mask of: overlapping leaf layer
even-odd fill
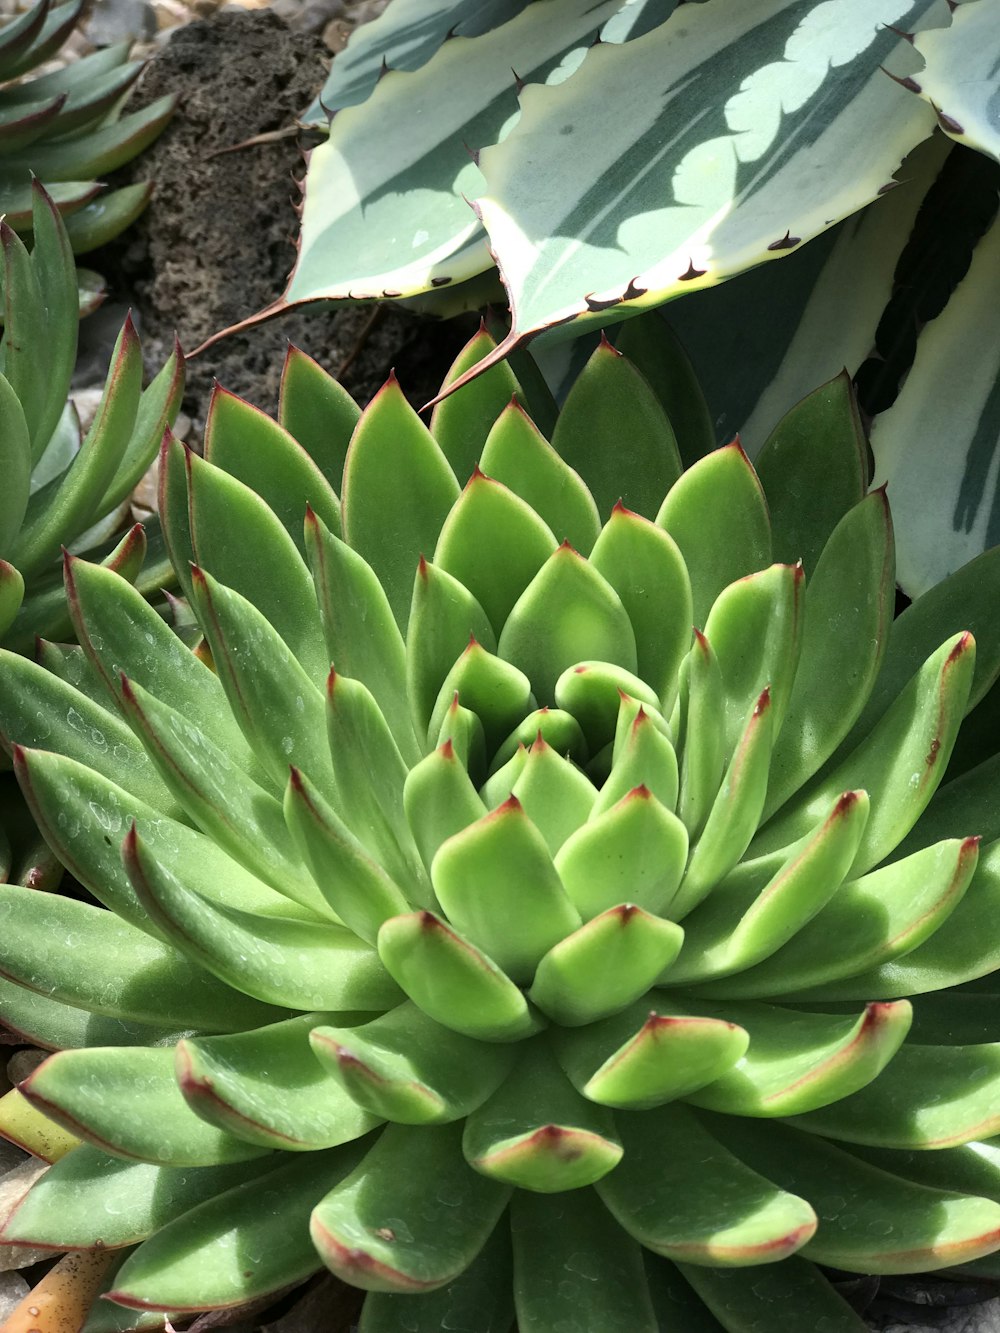
[[[895,623],[893,542],[885,495],[867,492],[865,451],[844,381],[828,385],[783,420],[753,469],[736,442],[683,469],[673,428],[645,377],[602,343],[546,440],[533,423],[531,398],[503,365],[441,404],[427,430],[391,380],[363,414],[309,358],[289,352],[278,423],[220,390],[212,404],[203,459],[171,440],[162,451],[162,521],[178,578],[204,639],[193,654],[116,571],[68,557],[65,579],[80,647],[47,653],[44,666],[5,653],[0,718],[24,793],[45,835],[85,891],[75,897],[0,886],[0,1012],[7,1027],[54,1052],[0,1108],[6,1133],[57,1160],[12,1212],[0,1239],[60,1249],[107,1247],[120,1257],[85,1332],[163,1327],[167,1314],[241,1304],[326,1266],[365,1291],[363,1333],[436,1330],[706,1333],[865,1327],[817,1268],[889,1274],[952,1266],[993,1271],[1000,1242],[1000,966],[998,757],[955,746],[962,720],[1000,672],[993,562],[918,601]],[[55,1152],[35,1137],[54,1123],[84,1142]],[[491,348],[484,333],[460,357],[456,374]],[[682,442],[695,411],[674,415]]]

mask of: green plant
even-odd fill
[[[143,69],[143,61],[128,61],[129,43],[120,43],[33,78],[25,77],[57,53],[75,27],[84,8],[84,0],[41,0],[0,28],[0,205],[10,228],[29,233],[33,225],[32,178],[38,177],[63,214],[74,253],[84,253],[105,244],[133,221],[147,204],[153,187],[146,181],[104,193],[96,178],[129,162],[158,136],[174,111],[176,98],[161,98],[142,110],[122,116],[127,93]]]
[[[475,7],[447,0],[393,0],[379,20],[356,31],[305,122],[330,134],[309,156],[296,266],[274,310],[316,298],[415,300],[443,311],[484,305],[495,260],[512,309],[512,328],[499,354],[545,332],[561,338],[687,295],[677,312],[678,332],[704,342],[714,418],[728,421],[720,442],[739,427],[752,458],[789,404],[845,366],[869,379],[874,348],[894,392],[865,395],[865,407],[878,416],[872,435],[877,480],[891,483],[900,545],[899,581],[914,597],[1000,539],[995,500],[1000,401],[994,391],[1000,335],[994,291],[1000,224],[981,240],[996,209],[1000,144],[995,111],[1000,34],[996,0],[890,0],[832,5],[826,0],[704,0],[699,4],[499,0]],[[906,243],[921,209],[934,224],[917,254]],[[734,327],[744,333],[732,364],[713,351]],[[763,268],[741,297],[727,281],[759,265]],[[974,250],[973,270],[950,301],[948,295]],[[916,355],[916,366],[896,404],[893,397]],[[965,216],[987,210],[967,238]]]
[[[33,184],[33,250],[29,251],[7,222],[0,222],[0,245],[3,251],[4,332],[0,348],[0,415],[3,421],[0,461],[4,481],[0,499],[0,641],[22,652],[33,649],[36,636],[61,637],[70,631],[58,560],[61,546],[90,553],[133,580],[140,575],[147,553],[147,539],[142,529],[130,526],[129,495],[154,460],[164,432],[176,416],[183,390],[184,366],[179,347],[145,391],[140,341],[130,316],[119,335],[95,420],[82,441],[77,413],[66,404],[76,357],[78,322],[77,282],[69,240],[56,206],[39,183]],[[162,559],[152,559],[142,575],[146,590],[161,584],[169,568]]]
[[[362,414],[313,361],[289,351],[277,423],[221,389],[211,401],[204,459],[168,440],[161,455],[162,521],[176,571],[206,641],[192,654],[118,573],[68,557],[67,592],[79,644],[39,664],[4,653],[0,719],[30,809],[81,889],[46,894],[0,885],[0,1013],[7,1028],[54,1052],[0,1107],[4,1132],[26,1143],[51,1120],[86,1139],[43,1174],[4,1223],[2,1242],[124,1252],[85,1331],[163,1327],[167,1315],[242,1304],[327,1266],[365,1290],[363,1333],[448,1329],[701,1332],[864,1328],[816,1264],[870,1274],[942,1267],[996,1273],[1000,1236],[1000,1000],[998,755],[976,764],[958,736],[963,716],[1000,672],[999,551],[987,554],[893,620],[893,541],[885,494],[866,491],[865,447],[845,376],[813,393],[784,419],[753,468],[735,443],[684,469],[661,401],[629,362],[602,343],[567,399],[548,445],[517,400],[523,388],[504,365],[439,405],[428,431],[391,380]],[[704,412],[674,370],[675,416],[682,438]],[[452,369],[459,374],[493,346],[481,332]]]

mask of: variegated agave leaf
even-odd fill
[[[925,62],[914,89],[934,107],[942,130],[956,141],[1000,159],[1000,14],[995,0],[964,0],[956,6],[951,25],[947,29],[921,32],[914,35],[914,45]]]
[[[256,1300],[325,1266],[365,1291],[363,1333],[443,1329],[654,1333],[865,1328],[815,1265],[873,1274],[950,1266],[994,1273],[1000,1236],[1000,944],[1000,828],[994,751],[975,766],[955,737],[1000,670],[996,555],[915,604],[893,625],[893,539],[884,493],[866,493],[865,447],[845,379],[821,389],[781,424],[753,467],[735,443],[683,470],[677,448],[701,413],[677,391],[674,430],[645,377],[604,342],[572,389],[548,444],[519,402],[533,393],[503,365],[441,404],[428,431],[391,380],[362,414],[308,357],[288,354],[278,423],[221,390],[212,402],[203,459],[168,441],[162,453],[162,519],[178,577],[205,640],[192,654],[119,574],[70,557],[66,585],[80,644],[42,664],[3,655],[0,716],[24,793],[52,846],[93,899],[0,885],[0,1014],[5,1027],[54,1052],[0,1107],[3,1131],[54,1162],[7,1219],[0,1241],[115,1254],[87,1333],[142,1326]],[[457,375],[493,347],[482,332],[454,366]],[[52,1121],[83,1142],[52,1145]]]

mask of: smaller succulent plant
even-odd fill
[[[163,97],[141,110],[122,116],[126,94],[142,71],[143,61],[128,61],[129,43],[120,43],[92,53],[63,67],[28,79],[30,72],[57,53],[74,29],[84,9],[86,0],[37,0],[30,9],[8,21],[0,31],[0,210],[13,230],[29,234],[33,224],[32,178],[37,177],[66,218],[72,252],[82,254],[106,243],[132,222],[147,204],[153,187],[145,181],[105,193],[97,178],[129,162],[159,135],[175,109],[176,98]]]
[[[599,1333],[862,1333],[864,1326],[817,1265],[873,1274],[960,1265],[1000,1273],[1000,936],[1000,757],[969,768],[954,747],[964,715],[1000,673],[995,551],[893,620],[893,539],[885,493],[867,493],[864,443],[845,378],[821,388],[785,418],[754,469],[735,443],[682,470],[673,430],[647,381],[605,343],[572,389],[548,444],[511,391],[520,388],[503,366],[438,406],[428,431],[391,380],[362,415],[312,361],[289,352],[278,424],[222,390],[212,400],[203,459],[168,439],[161,458],[161,517],[175,569],[206,642],[193,654],[118,573],[68,556],[65,581],[79,644],[36,662],[0,653],[0,723],[31,811],[82,890],[43,894],[0,884],[0,1017],[9,1030],[54,1052],[0,1107],[2,1131],[55,1163],[11,1211],[0,1241],[89,1253],[109,1270],[84,1332],[164,1328],[167,1319],[258,1299],[325,1266],[365,1292],[362,1333]],[[453,373],[490,349],[480,334]]]
[[[31,186],[33,247],[30,252],[8,222],[1,222],[4,328],[0,351],[0,469],[5,480],[0,495],[0,642],[21,652],[32,649],[36,635],[64,637],[69,627],[58,559],[61,547],[88,552],[134,580],[143,566],[148,540],[142,529],[129,526],[129,495],[155,458],[163,433],[175,418],[183,389],[184,368],[179,346],[147,389],[142,389],[143,365],[139,337],[129,316],[115,346],[102,399],[86,437],[81,440],[78,418],[66,402],[76,357],[78,322],[77,282],[67,232],[55,204],[38,182]],[[148,587],[165,577],[163,561],[154,561],[144,575]]]

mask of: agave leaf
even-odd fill
[[[223,472],[236,478],[262,499],[286,529],[303,557],[307,556],[303,526],[307,506],[330,529],[340,535],[340,506],[336,492],[302,445],[282,426],[265,413],[217,385],[213,392],[205,423],[205,458]]]
[[[246,1141],[268,1148],[310,1152],[344,1143],[363,1135],[380,1122],[350,1099],[315,1059],[310,1042],[311,1032],[326,1020],[351,1016],[310,1013],[248,1032],[181,1040],[175,1051],[175,1072],[181,1092],[190,1107],[205,1121]]]
[[[121,67],[127,62],[130,46],[127,40],[90,53],[59,68],[20,83],[7,83],[0,91],[0,107],[13,107],[62,93],[76,93],[87,90],[93,80]],[[14,30],[15,24],[5,25],[0,43],[0,63],[9,58],[12,45],[32,40],[23,36],[27,24],[20,18],[17,25],[23,25],[20,37]],[[30,10],[31,20],[36,26],[40,26],[44,16],[44,6],[36,5]],[[7,77],[0,64],[0,75]]]
[[[314,360],[296,347],[289,343],[280,383],[278,421],[307,452],[336,492],[340,490],[349,441],[360,416],[360,409],[343,387]]]
[[[502,1218],[481,1251],[455,1280],[433,1292],[420,1294],[370,1293],[365,1299],[360,1326],[361,1333],[395,1333],[409,1321],[411,1333],[438,1333],[449,1326],[460,1329],[464,1323],[485,1333],[508,1333],[514,1318],[511,1278],[510,1230]]]
[[[797,1317],[806,1321],[806,1327],[821,1327],[824,1320],[832,1323],[839,1333],[867,1333],[868,1325],[851,1307],[814,1265],[796,1255],[777,1266],[757,1266],[745,1269],[712,1268],[679,1262],[679,1271],[710,1310],[729,1323],[730,1328],[751,1327],[754,1319],[781,1319],[793,1302]]]
[[[872,200],[908,150],[930,133],[933,114],[885,76],[879,66],[894,63],[897,33],[872,24],[946,23],[949,16],[927,0],[886,0],[873,15],[867,8],[828,26],[813,0],[765,0],[724,14],[702,10],[674,14],[652,32],[625,45],[604,44],[589,52],[579,75],[550,90],[530,86],[522,96],[522,115],[508,139],[480,155],[488,190],[477,202],[516,314],[512,339],[619,304],[653,305],[781,255]],[[676,130],[679,103],[696,68],[703,116]],[[600,88],[616,90],[617,118],[609,124]],[[789,142],[808,143],[808,151],[788,153]],[[875,141],[864,134],[872,122],[882,127]],[[897,68],[905,75],[917,61],[912,57]],[[813,190],[817,171],[824,182],[822,191]],[[800,56],[808,33],[808,61]]]
[[[625,1149],[624,1160],[614,1174],[599,1183],[597,1192],[622,1227],[646,1248],[672,1259],[723,1267],[741,1267],[784,1260],[806,1243],[816,1230],[817,1218],[807,1201],[778,1187],[732,1154],[691,1111],[678,1104],[639,1114],[630,1112],[616,1116]],[[727,1198],[725,1216],[698,1206],[698,1197]]]
[[[621,731],[621,742],[616,746],[610,773],[600,790],[591,812],[591,819],[604,813],[637,787],[644,786],[668,810],[674,810],[677,803],[679,780],[676,752],[668,738],[654,720],[655,712],[647,711],[647,706],[639,704]],[[624,700],[621,710],[623,720],[627,715]]]
[[[771,874],[771,858],[738,866],[684,921],[685,943],[679,958],[662,980],[670,986],[738,973],[776,952],[823,909],[840,887],[854,861],[869,811],[868,794],[854,790],[839,797],[825,820],[790,849]]]
[[[726,760],[724,732],[717,720],[724,715],[725,698],[720,667],[706,636],[696,629],[691,649],[682,663],[679,678],[680,693],[675,707],[677,741],[682,753],[678,813],[692,837],[700,833],[720,789]]]
[[[455,1032],[489,1041],[517,1041],[539,1027],[539,1020],[521,992],[491,959],[430,912],[425,911],[395,918],[382,926],[378,940],[379,956],[400,987],[429,1016]]]
[[[185,886],[139,838],[134,825],[123,846],[123,860],[136,893],[158,927],[216,976],[266,1003],[302,1009],[377,1009],[398,999],[398,990],[379,962],[376,954],[350,931],[317,919],[303,920],[289,916],[262,918],[256,912],[212,902]]]
[[[619,1014],[583,1028],[555,1028],[549,1033],[555,1053],[570,1080],[585,1097],[601,1104],[628,1109],[649,1109],[682,1096],[716,1079],[744,1055],[749,1041],[745,1031],[725,1021],[669,1015],[669,1006],[661,1006],[651,994]]]
[[[103,192],[83,203],[64,219],[67,233],[74,255],[83,254],[107,244],[135,221],[145,209],[152,196],[153,182],[138,182],[132,185]],[[54,185],[52,191],[60,189]]]
[[[8,79],[8,69],[29,46],[36,40],[49,14],[50,0],[38,0],[23,13],[15,17],[5,25],[0,36],[0,77]],[[42,96],[48,90],[42,89]]]
[[[807,1131],[839,1140],[896,1149],[941,1149],[992,1137],[1000,1132],[1000,1121],[995,1092],[1000,1063],[1000,1043],[922,1046],[912,1042],[906,1044],[876,1080],[848,1098],[789,1121]]]
[[[941,312],[920,334],[913,366],[892,408],[876,418],[871,437],[877,482],[889,482],[898,533],[898,568],[900,584],[910,597],[918,597],[970,559],[1000,540],[992,481],[1000,429],[1000,405],[996,388],[1000,357],[997,352],[996,309],[982,288],[1000,260],[1000,223],[995,222],[974,250],[970,267]],[[932,444],[946,433],[951,444],[943,464]],[[960,350],[973,344],[984,347],[984,354],[970,362]],[[976,4],[959,6],[959,11],[978,8]]]
[[[428,738],[443,737],[445,717],[456,701],[472,710],[481,724],[486,747],[493,752],[534,702],[530,680],[521,670],[491,653],[472,637],[441,685],[428,728]]]
[[[31,441],[23,410],[17,394],[5,377],[0,374],[0,414],[5,444],[6,481],[0,500],[0,550],[9,551],[20,529],[28,503],[31,473]]]
[[[739,1024],[750,1034],[750,1048],[738,1067],[725,1072],[716,1082],[689,1095],[688,1101],[704,1108],[738,1116],[767,1117],[799,1114],[847,1096],[870,1083],[896,1054],[908,1034],[912,1008],[908,1002],[869,1004],[860,1017],[794,1013],[774,1006],[755,1003],[702,1003],[685,996],[678,1006],[701,1016],[720,1018]]]
[[[580,925],[580,918],[563,888],[544,840],[514,796],[492,813],[449,839],[438,851],[432,867],[432,881],[438,898],[454,926],[482,949],[516,982],[529,982],[541,957],[568,933]]]
[[[507,1075],[516,1055],[511,1045],[480,1043],[439,1025],[412,1003],[405,1003],[367,1023],[349,1027],[321,1024],[313,1028],[310,1039],[315,1056],[358,1105],[366,1108],[373,1115],[408,1124],[445,1123],[461,1119],[487,1099]]]
[[[131,1255],[118,1273],[108,1298],[133,1309],[153,1308],[195,1313],[205,1308],[225,1308],[280,1289],[313,1273],[319,1266],[308,1232],[309,1212],[326,1191],[350,1172],[364,1151],[365,1140],[283,1161],[275,1170],[206,1201],[166,1226]],[[203,1293],[206,1299],[190,1304],[193,1290]]]
[[[24,591],[24,580],[18,570],[7,561],[0,560],[0,636],[4,636],[15,619],[23,603]]]
[[[305,521],[305,544],[322,616],[329,657],[339,673],[357,679],[371,691],[408,763],[414,763],[421,753],[412,725],[406,689],[406,656],[403,641],[384,590],[370,566],[347,545],[310,508]]]
[[[636,640],[637,674],[656,691],[668,711],[673,701],[671,697],[680,663],[689,648],[693,610],[688,572],[676,543],[660,528],[617,503],[590,554],[590,564],[602,575],[618,595],[628,615]]]
[[[716,437],[710,412],[688,356],[664,320],[652,312],[626,321],[615,330],[614,342],[617,348],[644,376],[657,396],[665,412],[684,466],[689,467],[716,446]]]
[[[994,1139],[931,1152],[886,1149],[852,1144],[850,1151],[852,1156],[888,1172],[930,1187],[947,1190],[959,1188],[964,1192],[1000,1202],[1000,1151]]]
[[[633,789],[613,807],[589,821],[563,843],[555,858],[555,866],[567,894],[586,921],[619,904],[628,903],[658,915],[670,909],[683,873],[688,849],[688,839],[683,824],[643,786]]]
[[[90,128],[98,128],[109,112],[113,114],[115,105],[129,90],[141,73],[144,66],[143,61],[135,61],[125,64],[116,60],[114,67],[102,69],[95,63],[88,69],[89,77],[84,81],[78,78],[68,87],[63,83],[64,99],[58,113],[57,122],[45,137],[51,140],[61,140],[70,135],[83,137],[82,132]],[[16,151],[25,145],[10,143],[10,148]]]
[[[186,1029],[179,1030],[177,1025],[150,1024],[113,1018],[61,1003],[50,996],[39,994],[0,977],[0,1001],[3,1005],[4,1025],[25,1039],[26,1043],[48,1050],[74,1049],[87,1046],[137,1046],[173,1045]]]
[[[511,1205],[514,1264],[515,1302],[519,1329],[526,1333],[539,1333],[562,1326],[583,1333],[597,1333],[615,1326],[615,1320],[636,1333],[656,1333],[658,1326],[645,1280],[641,1248],[618,1228],[597,1197],[589,1189],[572,1195],[546,1196],[519,1190]]]
[[[677,956],[683,941],[683,932],[678,925],[647,913],[630,903],[615,907],[595,917],[552,948],[540,961],[528,996],[548,1017],[565,1026],[579,1026],[618,1012],[638,999]]]
[[[382,584],[401,630],[406,629],[414,576],[420,557],[432,553],[442,527],[458,496],[458,483],[443,453],[405,399],[393,375],[364,411],[351,441],[345,465],[342,498],[344,538],[368,562]],[[387,529],[394,533],[391,543],[384,540]]]
[[[496,637],[484,610],[462,582],[443,569],[421,558],[414,583],[406,652],[407,695],[415,725],[420,729],[428,727],[442,685],[456,661],[473,638],[490,653],[496,650]]]
[[[1000,49],[994,24],[990,23],[990,5],[964,4],[957,7],[948,30],[922,32],[915,36],[914,46],[925,62],[916,89],[935,111],[940,127],[953,139],[990,155],[1000,161],[1000,134],[991,98],[991,83]]]
[[[738,441],[709,455],[684,472],[667,494],[655,518],[677,543],[688,569],[692,587],[694,624],[704,626],[711,607],[726,586],[770,564],[771,540],[767,506],[758,480]]]
[[[405,781],[403,799],[407,821],[414,834],[424,864],[428,871],[439,847],[449,838],[488,814],[486,805],[477,793],[466,768],[457,756],[454,745],[449,740],[434,750],[410,770]]]
[[[178,1166],[212,1166],[260,1157],[266,1150],[212,1127],[188,1108],[173,1075],[174,1052],[168,1048],[94,1048],[56,1053],[43,1062],[20,1087],[23,1093],[37,1108],[107,1152],[156,1164]]]
[[[56,141],[41,145],[33,145],[30,150],[12,153],[4,158],[5,170],[13,180],[29,180],[33,171],[43,180],[54,183],[104,175],[123,165],[149,145],[160,133],[173,114],[177,100],[173,95],[157,99],[144,108],[79,137],[74,137],[63,143]]]
[[[618,0],[601,0],[594,6],[578,0],[554,0],[550,5],[531,4],[499,28],[474,38],[456,36],[442,45],[428,63],[414,72],[389,72],[379,81],[364,108],[345,108],[333,119],[328,140],[315,150],[309,165],[297,265],[283,299],[292,302],[322,298],[400,296],[458,282],[490,267],[477,218],[466,200],[481,189],[481,177],[468,152],[501,137],[518,110],[512,66],[521,78],[554,79],[566,76],[601,23],[619,8]],[[385,121],[410,126],[409,134],[389,137],[376,128]],[[434,93],[444,84],[450,89],[446,107]]]
[[[118,468],[100,504],[101,511],[111,510],[128,498],[147,471],[155,458],[165,432],[177,415],[183,394],[185,378],[185,362],[179,343],[175,340],[173,350],[161,369],[140,397],[130,438]]]
[[[776,1123],[765,1126],[745,1118],[711,1116],[708,1123],[727,1145],[783,1186],[806,1195],[823,1221],[804,1251],[818,1262],[852,1272],[919,1272],[974,1258],[995,1248],[1000,1230],[1000,1206],[989,1200],[925,1188],[860,1162],[842,1149]]]
[[[486,744],[484,728],[478,716],[459,702],[457,690],[453,696],[451,704],[442,717],[440,728],[436,735],[429,733],[429,742],[440,746],[450,742],[455,752],[467,770],[479,776],[486,770]]]
[[[74,28],[84,7],[81,0],[71,0],[66,5],[41,5],[43,21],[39,28],[33,30],[30,44],[24,45],[18,40],[16,53],[10,52],[4,62],[2,77],[6,80],[10,80],[39,64],[62,45]],[[18,36],[23,38],[23,30]]]
[[[419,1126],[389,1125],[366,1155],[362,1166],[324,1197],[312,1213],[312,1239],[324,1262],[339,1276],[366,1290],[417,1292],[436,1289],[457,1277],[484,1245],[508,1202],[510,1190],[472,1171],[461,1154],[459,1125]]]
[[[483,471],[521,497],[549,527],[558,541],[567,541],[582,554],[589,554],[600,532],[600,519],[591,493],[580,477],[548,443],[515,397],[494,414],[492,428],[476,456]],[[478,386],[499,370],[499,365],[462,390],[462,394]],[[461,394],[438,403],[435,413],[448,409],[449,405],[461,400]]]
[[[86,1142],[46,1174],[9,1215],[2,1232],[3,1242],[49,1246],[57,1249],[92,1248],[95,1212],[102,1220],[101,1241],[109,1249],[134,1245],[205,1200],[274,1168],[277,1159],[270,1155],[250,1161],[203,1167],[197,1171],[113,1157]]]
[[[14,323],[6,323],[5,359],[15,355],[27,375],[41,378],[42,387],[38,416],[32,420],[34,456],[48,444],[56,429],[65,404],[76,359],[78,314],[74,292],[73,260],[68,241],[58,220],[58,211],[37,180],[32,182],[32,215],[33,247],[31,264],[37,280],[40,309],[36,312],[17,307],[15,294],[5,316]],[[29,348],[45,346],[45,367],[28,368],[24,363],[31,360]],[[29,318],[41,318],[45,333],[41,341],[34,339],[32,327],[21,322]],[[13,352],[10,343],[22,340],[27,355]]]
[[[553,857],[568,837],[585,823],[597,797],[597,789],[580,770],[539,736],[528,748],[525,760],[510,792],[521,804],[529,819],[542,835]]]

